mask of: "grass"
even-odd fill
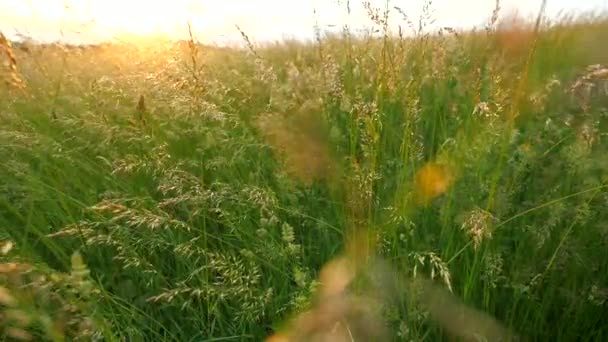
[[[202,341],[293,340],[428,340],[520,337],[525,340],[606,340],[608,328],[603,318],[608,311],[608,158],[608,78],[607,21],[602,15],[535,24],[491,22],[485,30],[464,33],[447,28],[435,34],[389,35],[384,9],[367,9],[381,35],[320,35],[312,42],[287,41],[263,46],[254,45],[243,31],[247,49],[206,47],[195,42],[151,42],[134,45],[114,43],[88,47],[1,43],[8,61],[0,104],[0,213],[0,332],[4,339],[141,341],[148,340]]]

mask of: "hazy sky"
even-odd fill
[[[311,38],[315,19],[323,28],[329,28],[333,25],[341,26],[348,23],[355,28],[363,28],[370,23],[359,0],[351,0],[352,14],[347,16],[345,0],[144,0],[0,0],[0,30],[10,37],[17,31],[39,40],[53,40],[62,39],[73,42],[92,42],[130,34],[162,34],[174,38],[182,38],[187,31],[187,21],[191,22],[197,39],[206,42],[221,42],[241,39],[235,24],[240,26],[250,37],[257,41],[280,39],[285,36]],[[483,24],[491,14],[495,0],[434,0],[432,10],[438,26],[464,27]],[[547,14],[553,16],[561,10],[570,11],[608,10],[608,0],[548,0]],[[502,0],[503,9],[516,9],[525,14],[532,14],[539,10],[541,0]],[[420,15],[424,0],[391,0],[388,5],[401,7],[415,22]],[[387,0],[370,0],[375,7],[383,7]],[[400,15],[394,11],[392,17],[393,25],[398,23]]]

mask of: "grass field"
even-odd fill
[[[383,10],[370,9],[370,21],[379,29],[375,36],[357,36],[345,29],[341,35],[320,35],[310,43],[290,41],[261,46],[251,43],[244,32],[245,49],[209,47],[190,41],[179,42],[115,43],[87,47],[2,43],[5,83],[0,86],[0,332],[3,340],[102,341],[255,341],[274,334],[273,341],[483,340],[608,341],[608,44],[608,21],[601,16],[529,24],[492,22],[475,32],[459,32],[446,28],[430,36],[403,20],[403,31],[414,35],[389,35]],[[391,20],[402,19],[393,9]]]

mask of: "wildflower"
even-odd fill
[[[447,165],[433,162],[429,162],[417,171],[414,177],[414,189],[417,200],[423,204],[425,204],[436,197],[444,193],[448,188],[452,182],[452,178]]]

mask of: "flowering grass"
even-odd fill
[[[505,24],[492,20],[484,31],[458,32],[448,27],[432,34],[392,35],[387,31],[386,14],[367,5],[371,23],[377,26],[380,35],[319,34],[313,42],[286,41],[262,46],[252,43],[243,31],[246,49],[208,47],[190,42],[152,42],[136,45],[114,43],[88,47],[1,42],[8,60],[0,101],[0,334],[5,339],[37,340],[180,341],[314,340],[318,341],[419,340],[607,340],[608,292],[608,66],[608,22],[601,16],[531,24]],[[393,8],[390,19],[402,16]]]

